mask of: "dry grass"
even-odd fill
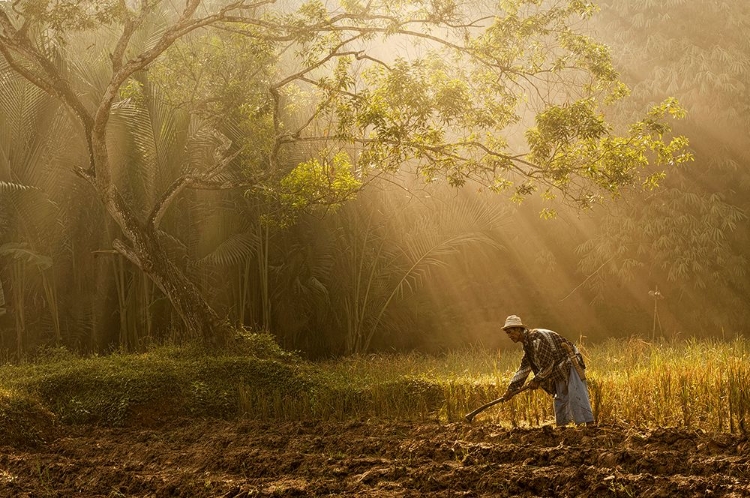
[[[269,337],[249,337],[245,346],[219,355],[208,355],[198,350],[163,348],[141,355],[117,355],[96,358],[56,357],[31,364],[0,367],[0,388],[8,392],[5,405],[0,406],[0,418],[10,422],[15,416],[13,398],[31,400],[61,421],[71,423],[93,422],[115,425],[131,423],[133,413],[160,409],[166,401],[176,415],[289,420],[312,419],[337,420],[371,418],[390,418],[452,422],[462,420],[467,412],[502,395],[523,354],[519,347],[496,353],[479,349],[456,352],[437,357],[416,354],[359,356],[323,363],[310,363],[277,348]],[[623,423],[642,426],[677,426],[714,431],[747,432],[750,427],[750,343],[746,340],[651,343],[632,338],[582,348],[588,367],[587,373],[594,415],[600,424]],[[551,397],[542,391],[525,392],[508,402],[491,407],[475,419],[516,426],[546,424],[554,420]]]
[[[744,338],[729,342],[711,340],[651,343],[639,339],[617,340],[582,348],[587,360],[589,389],[595,417],[600,424],[625,423],[643,426],[677,426],[716,431],[746,432],[750,426],[750,346]],[[497,355],[479,350],[454,353],[439,358],[416,355],[359,357],[321,365],[322,370],[339,382],[370,389],[371,402],[383,412],[408,417],[426,413],[445,421],[457,421],[474,408],[501,395],[520,361],[521,350],[511,349]],[[550,396],[540,391],[521,394],[509,402],[492,407],[477,418],[512,425],[539,425],[554,419]],[[388,385],[405,378],[419,379],[425,384],[438,386],[441,393],[439,405],[429,410],[415,410],[413,405],[421,401],[404,393],[379,393],[377,386]]]

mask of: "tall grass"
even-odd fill
[[[625,422],[640,425],[695,427],[710,430],[746,431],[750,413],[750,399],[748,395],[750,376],[750,362],[748,342],[742,338],[731,342],[705,340],[649,344],[639,340],[613,341],[591,349],[590,354],[592,364],[590,386],[596,417],[602,422]]]
[[[252,336],[240,346],[221,354],[178,348],[159,348],[145,354],[84,358],[58,354],[36,363],[0,366],[0,391],[6,393],[0,408],[0,420],[16,417],[19,406],[35,406],[42,420],[49,420],[48,413],[64,423],[95,423],[118,425],[157,420],[169,416],[187,416],[289,420],[312,419],[392,418],[446,422],[460,421],[472,409],[501,396],[520,361],[523,351],[516,347],[497,353],[479,349],[456,352],[437,357],[417,354],[361,356],[313,364],[279,349],[269,337]],[[676,426],[714,431],[748,432],[750,428],[750,343],[743,338],[730,342],[702,340],[651,343],[632,338],[581,348],[586,358],[588,383],[595,419],[602,424],[624,423],[642,426]],[[493,406],[474,419],[515,426],[544,424],[554,421],[551,397],[542,391],[524,392],[508,402]],[[13,402],[15,395],[24,402]]]
[[[649,343],[639,339],[617,340],[582,348],[586,358],[589,391],[595,418],[601,424],[624,423],[645,426],[677,426],[716,431],[747,432],[750,426],[750,343],[742,338],[730,342],[711,340]],[[322,365],[322,369],[340,381],[358,385],[374,386],[391,383],[400,378],[416,378],[427,384],[440,386],[440,406],[434,406],[431,415],[443,421],[457,421],[474,408],[502,395],[523,354],[519,348],[506,350],[499,354],[478,350],[453,353],[438,358],[418,355],[387,357],[375,356],[349,359]],[[538,425],[552,421],[555,417],[550,396],[541,391],[525,392],[506,403],[495,405],[477,418],[510,425]],[[395,402],[387,411],[404,415],[416,415],[414,404],[420,401],[404,395],[395,397],[378,399],[372,404],[382,407]],[[372,391],[371,396],[378,398],[377,391]]]

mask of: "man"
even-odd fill
[[[576,347],[569,341],[553,331],[544,329],[528,329],[517,315],[511,315],[507,317],[503,330],[513,342],[523,344],[524,354],[520,366],[511,381],[502,398],[506,400],[511,398],[517,390],[523,386],[530,373],[534,372],[534,377],[529,383],[530,388],[535,389],[540,387],[554,396],[554,407],[557,426],[564,426],[572,422],[578,424],[595,425],[585,380],[584,365],[582,358]]]

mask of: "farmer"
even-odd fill
[[[528,329],[517,315],[511,315],[507,317],[503,330],[513,342],[522,344],[524,354],[519,368],[516,372],[502,397],[505,400],[510,399],[517,390],[521,388],[531,372],[535,374],[533,379],[529,381],[529,388],[534,389],[541,387],[554,397],[554,407],[557,426],[564,426],[572,422],[578,424],[595,425],[585,380],[585,366],[582,358],[576,347],[569,341],[553,331],[544,329]]]

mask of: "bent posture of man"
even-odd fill
[[[534,389],[541,387],[554,397],[554,407],[557,426],[564,426],[570,423],[593,425],[594,421],[585,380],[584,365],[582,358],[576,347],[569,341],[553,331],[544,329],[528,329],[517,315],[511,315],[507,317],[503,330],[513,342],[522,344],[524,353],[520,366],[514,375],[502,399],[510,399],[516,391],[522,387],[530,373],[534,373],[533,379],[529,381],[530,387]]]

